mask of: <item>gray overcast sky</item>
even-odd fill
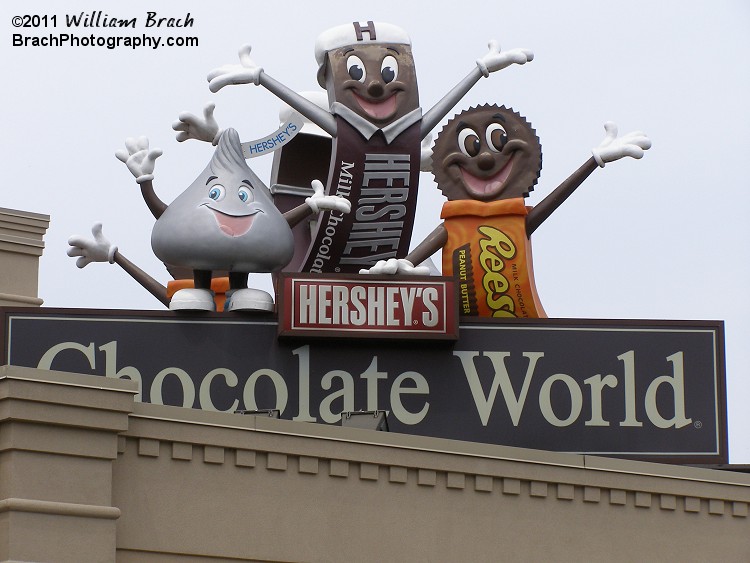
[[[87,234],[94,221],[104,222],[104,234],[129,258],[161,281],[169,279],[148,244],[153,220],[125,166],[113,157],[127,136],[146,135],[165,153],[156,163],[155,190],[168,202],[190,184],[211,157],[212,147],[195,141],[177,144],[170,126],[180,111],[200,112],[205,102],[216,101],[219,125],[235,127],[246,141],[277,129],[279,102],[264,89],[238,85],[210,94],[205,77],[210,69],[236,61],[239,45],[251,42],[255,63],[296,91],[317,89],[313,44],[317,34],[336,24],[369,19],[397,23],[411,34],[423,109],[430,107],[473,67],[493,37],[505,48],[532,48],[536,60],[522,67],[515,66],[481,80],[455,110],[484,103],[507,104],[528,117],[544,145],[544,170],[529,204],[538,202],[590,156],[590,150],[604,138],[603,122],[613,119],[622,133],[641,128],[654,142],[642,160],[624,159],[597,171],[534,235],[535,272],[541,301],[550,316],[591,318],[720,319],[725,321],[731,463],[750,463],[750,298],[750,266],[748,260],[750,193],[747,171],[750,85],[750,3],[743,0],[631,2],[528,0],[522,2],[374,1],[279,2],[213,1],[45,2],[2,2],[0,24],[7,34],[0,47],[5,79],[1,96],[4,135],[0,141],[4,187],[0,206],[50,214],[52,221],[41,266],[40,295],[51,307],[158,309],[162,306],[115,266],[93,264],[79,271],[65,254],[70,234]],[[123,33],[108,29],[65,29],[65,15],[88,13],[98,5],[111,18],[138,19],[137,27],[124,35],[196,36],[199,47],[112,50],[90,47],[31,48],[12,47],[12,33],[115,36]],[[442,199],[430,175],[422,174],[416,243],[438,224]],[[184,17],[188,11],[196,23],[189,29],[144,28],[148,10],[162,17]],[[16,29],[11,17],[24,14],[57,15],[57,29]],[[262,179],[269,180],[271,156],[249,162]],[[269,287],[268,275],[257,275],[254,284]]]

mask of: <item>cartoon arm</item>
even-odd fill
[[[592,150],[593,156],[561,184],[548,196],[528,213],[526,225],[527,236],[530,236],[581,184],[597,167],[604,167],[606,163],[615,161],[627,156],[638,159],[642,158],[645,151],[651,147],[651,141],[645,134],[639,131],[629,133],[621,137],[617,137],[618,128],[614,122],[606,122],[604,126],[606,134],[605,138],[600,145]]]
[[[447,243],[448,238],[447,231],[441,223],[427,238],[416,247],[403,259],[392,258],[387,260],[379,260],[375,265],[368,269],[361,269],[359,274],[388,275],[394,275],[398,274],[411,275],[430,275],[430,268],[426,266],[415,266],[415,264],[420,264],[426,260]]]
[[[116,151],[115,156],[126,165],[135,178],[137,183],[141,186],[141,191],[145,202],[157,220],[168,206],[157,197],[152,184],[155,159],[162,155],[162,149],[149,149],[149,140],[144,136],[137,139],[130,137],[125,140],[126,149]]]
[[[68,240],[69,247],[67,254],[72,257],[77,257],[76,266],[80,269],[93,262],[103,262],[116,263],[121,267],[134,279],[162,303],[168,307],[169,301],[166,288],[123,256],[118,250],[117,246],[113,246],[102,234],[102,223],[95,223],[92,229],[93,240],[79,235],[71,236]]]
[[[222,66],[213,70],[208,74],[207,78],[211,92],[216,93],[226,85],[249,84],[261,85],[304,116],[327,132],[330,136],[335,137],[337,129],[335,118],[328,112],[266,74],[263,69],[255,64],[250,57],[251,45],[243,45],[239,51],[240,64]]]
[[[351,209],[351,203],[345,198],[333,195],[324,195],[324,185],[318,180],[312,180],[311,185],[314,192],[312,196],[306,198],[304,203],[297,207],[288,211],[283,215],[290,227],[293,227],[310,215],[314,213],[319,213],[325,210],[337,211],[341,213],[349,213]]]
[[[432,108],[423,116],[421,129],[422,139],[439,123],[471,88],[483,77],[488,77],[490,73],[503,69],[513,64],[524,64],[533,60],[534,56],[532,51],[519,48],[501,52],[499,43],[495,40],[491,40],[488,44],[489,50],[484,56],[476,61],[476,67],[457,85],[451,90]]]
[[[432,172],[433,140],[432,135],[428,133],[422,140],[420,154],[420,171],[425,172]]]
[[[208,142],[215,146],[217,145],[222,132],[213,114],[215,107],[215,103],[207,103],[203,110],[203,118],[199,117],[187,112],[179,113],[178,120],[172,124],[172,128],[177,132],[176,138],[179,143],[189,139],[194,139]]]

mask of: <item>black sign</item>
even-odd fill
[[[462,321],[457,342],[314,340],[278,341],[276,317],[269,315],[208,314],[186,317],[170,313],[36,309],[4,309],[4,359],[9,364],[141,381],[141,401],[220,411],[278,409],[283,419],[339,425],[342,411],[387,410],[389,431],[547,450],[587,453],[689,463],[727,463],[723,322],[714,321],[619,321],[540,319]]]

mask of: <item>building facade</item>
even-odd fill
[[[0,560],[5,561],[525,561],[750,561],[750,476],[745,473],[534,450],[219,412],[212,412],[136,402],[137,386],[133,381],[8,365],[0,367]],[[2,209],[0,227],[1,258],[15,272],[0,290],[11,305],[36,305],[36,269],[46,218]]]

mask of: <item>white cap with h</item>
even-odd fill
[[[387,23],[369,21],[365,24],[355,22],[328,29],[319,35],[315,44],[315,57],[319,66],[318,75],[318,80],[323,86],[325,82],[324,78],[326,61],[326,54],[330,51],[341,47],[350,46],[376,44],[394,44],[411,45],[410,38],[403,29],[395,25]]]

